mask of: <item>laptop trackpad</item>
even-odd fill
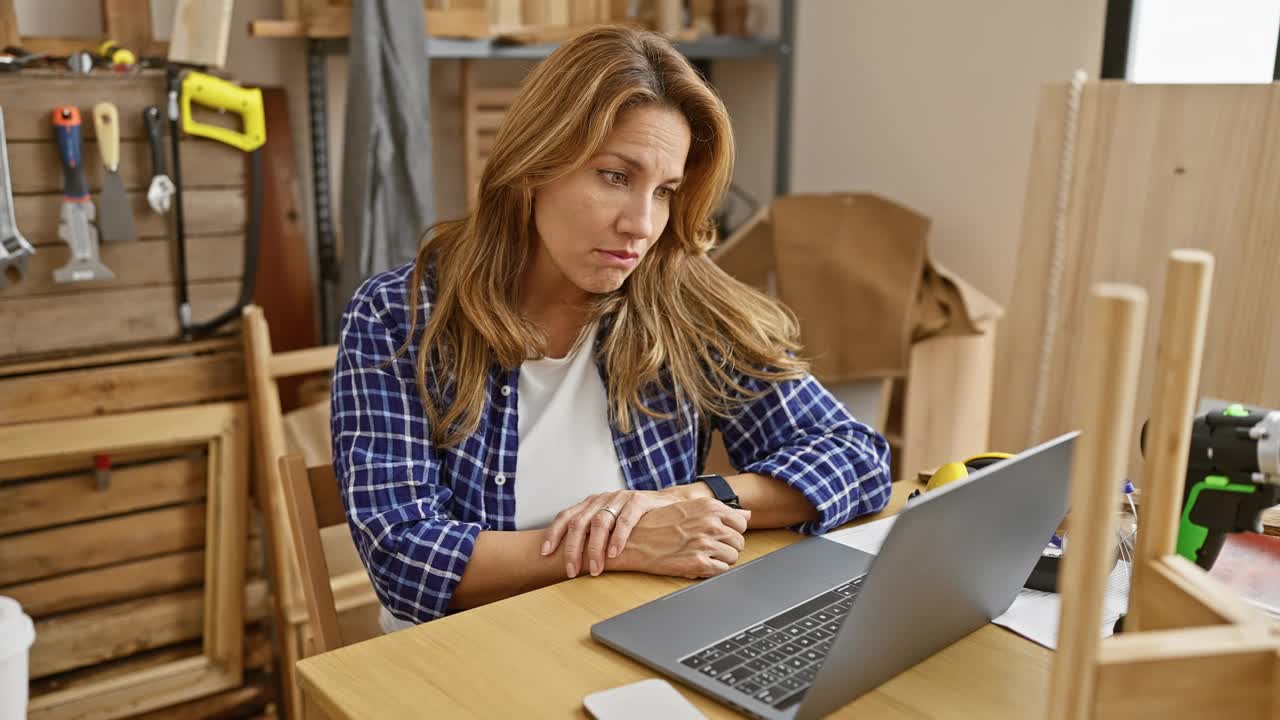
[[[867,571],[874,556],[838,543],[815,537],[797,542],[723,574],[634,609],[593,626],[592,636],[632,655],[654,660],[674,659],[768,618]]]

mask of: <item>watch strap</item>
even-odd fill
[[[696,479],[705,483],[710,489],[713,495],[716,499],[733,508],[737,509],[741,509],[741,505],[738,497],[734,492],[725,478],[717,474],[700,475]]]

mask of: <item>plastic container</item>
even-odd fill
[[[25,614],[17,601],[8,597],[0,596],[0,720],[25,720],[28,699],[28,667],[29,649],[34,641],[35,633],[31,618]]]

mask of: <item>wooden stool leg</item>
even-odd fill
[[[1188,455],[1191,421],[1195,408],[1207,320],[1214,259],[1205,251],[1183,249],[1172,252],[1167,266],[1157,358],[1152,387],[1152,408],[1146,441],[1141,510],[1128,611],[1125,621],[1127,631],[1153,629],[1145,611],[1147,566],[1151,563],[1175,552]]]
[[[1057,645],[1050,682],[1049,713],[1051,720],[1088,719],[1094,692],[1094,674],[1099,648],[1105,585],[1109,570],[1107,566],[1116,542],[1114,507],[1128,458],[1147,303],[1144,290],[1127,285],[1099,285],[1093,290],[1088,311],[1084,384],[1087,395],[1080,439],[1073,461],[1070,495],[1071,519],[1062,572],[1063,593]]]

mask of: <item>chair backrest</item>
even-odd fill
[[[346,517],[337,482],[331,464],[307,468],[301,454],[287,454],[278,458],[286,511],[302,578],[302,587],[311,621],[314,654],[343,646],[338,623],[338,616],[320,532],[321,528],[346,523]]]

